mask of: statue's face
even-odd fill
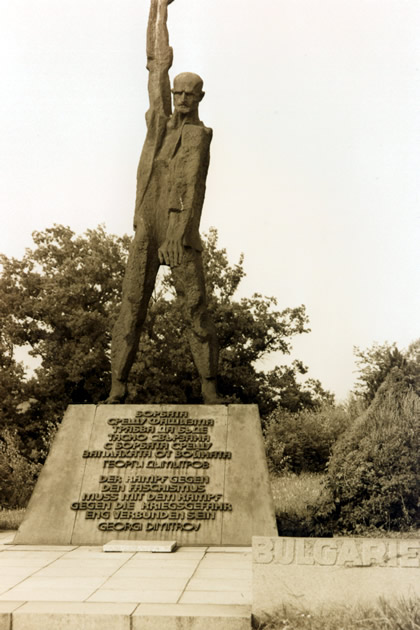
[[[175,111],[185,115],[197,112],[199,104],[205,94],[202,91],[202,80],[197,75],[190,73],[184,73],[175,77],[172,91],[174,107]]]

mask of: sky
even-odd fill
[[[276,354],[263,362],[266,369],[298,357],[310,368],[308,374],[344,400],[356,380],[353,347],[395,341],[402,350],[419,337],[420,301],[418,286],[420,219],[420,2],[414,0],[175,0],[169,8],[170,43],[175,51],[171,77],[185,70],[202,75],[206,94],[200,106],[200,117],[213,131],[211,159],[201,225],[202,233],[215,226],[233,264],[244,253],[245,276],[238,297],[259,293],[276,297],[279,309],[305,304],[312,332],[294,339],[291,358]],[[0,253],[19,258],[32,243],[31,232],[62,223],[79,233],[103,223],[110,234],[132,233],[136,170],[145,134],[144,115],[148,107],[145,38],[149,2],[143,0],[0,0],[0,206],[1,210]]]

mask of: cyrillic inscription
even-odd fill
[[[134,418],[111,418],[107,421],[110,429],[106,442],[97,449],[83,451],[82,458],[100,460],[103,473],[98,478],[98,488],[93,492],[83,493],[79,500],[72,502],[71,510],[83,512],[86,520],[92,521],[100,531],[126,532],[131,531],[156,532],[194,532],[199,530],[203,522],[217,520],[219,513],[232,511],[232,504],[223,501],[223,494],[211,492],[211,467],[232,458],[232,452],[213,449],[211,433],[215,423],[213,418],[190,418],[188,411],[150,410],[137,411]]]

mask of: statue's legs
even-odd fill
[[[137,352],[141,332],[146,316],[149,301],[154,288],[159,265],[156,245],[148,239],[138,230],[131,247],[126,269],[123,285],[121,309],[113,330],[111,352],[112,378],[112,387],[107,403],[122,402],[126,395],[126,385],[129,373]]]
[[[208,404],[221,402],[217,394],[216,381],[218,362],[218,345],[216,331],[214,324],[207,309],[205,285],[201,254],[186,247],[182,264],[171,268],[175,289],[182,302],[183,314],[187,324],[189,342],[195,365],[201,379],[204,402]]]

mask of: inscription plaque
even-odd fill
[[[257,405],[73,405],[68,408],[28,507],[26,517],[15,538],[14,544],[69,544],[102,545],[111,540],[176,540],[179,545],[250,545],[252,535],[276,535],[275,519]]]
[[[83,451],[82,458],[100,460],[101,472],[98,478],[96,492],[83,492],[80,500],[73,501],[70,506],[72,510],[83,512],[85,520],[94,520],[99,531],[110,532],[198,532],[204,521],[215,520],[221,512],[232,512],[232,503],[223,501],[223,493],[212,491],[211,476],[220,461],[232,459],[231,451],[215,450],[212,438],[215,422],[214,418],[191,417],[189,411],[147,410],[138,410],[133,417],[111,417],[106,421],[110,431],[102,448]]]

